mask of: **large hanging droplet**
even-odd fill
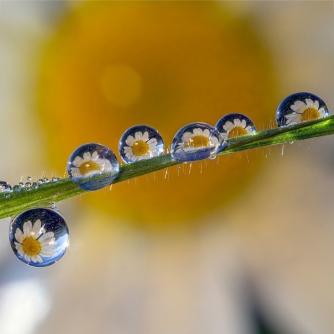
[[[222,117],[217,123],[215,127],[220,134],[220,138],[223,142],[227,139],[235,138],[241,136],[251,134],[255,134],[256,130],[255,126],[251,119],[244,115],[239,113],[231,113]]]
[[[216,154],[219,144],[219,134],[217,130],[211,126],[205,123],[192,123],[185,126],[178,131],[174,137],[171,147],[171,155],[174,160],[183,162],[200,160],[212,157]]]
[[[276,122],[279,127],[284,126],[296,124],[307,121],[311,121],[326,117],[329,115],[327,106],[322,99],[315,95],[310,93],[304,92],[298,92],[300,93],[295,93],[285,98],[279,105],[276,112]]]
[[[10,243],[15,255],[23,262],[31,266],[38,267],[48,266],[55,263],[57,261],[64,255],[69,243],[69,234],[67,225],[64,219],[57,210],[46,208],[35,208],[23,212],[14,218],[10,226],[9,235]]]
[[[79,147],[73,152],[68,161],[67,170],[71,180],[84,190],[90,191],[97,190],[110,185],[119,173],[119,165],[116,156],[110,149],[103,145],[94,143],[88,143],[90,144],[85,144]]]
[[[161,136],[158,131],[151,127],[144,125],[137,125],[127,130],[122,136],[119,142],[119,152],[122,159],[125,163],[130,163],[142,160],[150,159],[151,158],[163,154],[164,150],[164,142]]]

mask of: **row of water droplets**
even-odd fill
[[[13,219],[10,229],[10,243],[15,255],[22,261],[30,266],[41,267],[55,263],[65,253],[69,240],[68,229],[65,221],[53,203],[51,207],[30,209],[23,212]],[[214,127],[208,124],[199,122],[188,124],[180,129],[175,135],[171,145],[171,156],[173,160],[181,162],[191,162],[215,157],[220,152],[228,147],[227,139],[256,134],[255,124],[246,116],[238,113],[232,113],[221,117]],[[67,166],[67,171],[71,180],[81,188],[87,191],[97,190],[110,185],[119,173],[119,164],[115,154],[106,146],[96,143],[90,143],[79,146],[70,156]],[[136,163],[164,154],[164,142],[162,137],[156,129],[146,125],[138,125],[130,128],[121,136],[118,147],[121,158],[125,163]],[[276,112],[276,122],[279,127],[288,126],[302,122],[314,120],[328,116],[328,110],[323,100],[311,93],[302,92],[290,95],[280,103]],[[14,193],[36,189],[41,185],[50,181],[46,177],[33,182],[32,178],[28,177],[26,183],[21,182],[13,187]],[[1,181],[0,186],[0,191],[10,194],[13,190],[7,182]],[[51,182],[57,182],[60,178],[52,177]]]

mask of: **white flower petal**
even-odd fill
[[[135,133],[135,137],[137,141],[140,140],[142,140],[142,132],[139,131]]]
[[[226,133],[221,133],[220,135],[222,139],[222,140],[226,140],[228,138],[228,134]]]
[[[83,158],[84,162],[89,161],[92,159],[91,154],[90,152],[86,152],[83,154]]]
[[[234,119],[234,121],[233,121],[235,126],[241,126],[241,122],[240,119]]]
[[[319,109],[319,102],[320,101],[316,100],[314,102],[314,108]]]
[[[246,121],[244,118],[241,122],[241,126],[244,128],[246,128]]]
[[[300,114],[290,114],[285,116],[287,120],[286,124],[289,125],[300,123],[302,119]]]
[[[39,218],[38,220],[36,220],[33,226],[33,228],[31,232],[31,236],[36,239],[38,238],[41,233],[41,222]]]
[[[307,105],[309,108],[313,108],[314,106],[314,104],[312,100],[310,99],[305,99],[305,101]]]
[[[142,140],[146,142],[149,140],[149,136],[147,131],[145,131],[142,137]]]
[[[99,155],[97,151],[94,151],[92,155],[92,161],[96,162],[99,158]]]
[[[72,165],[74,165],[76,167],[80,167],[82,165],[83,161],[83,160],[80,156],[76,156],[72,163]]]
[[[44,234],[43,234],[38,240],[41,242],[48,239],[54,239],[54,233],[52,232],[48,232]]]
[[[183,142],[188,142],[190,138],[192,138],[194,136],[193,133],[187,132],[185,132],[182,137]]]
[[[203,135],[206,137],[210,137],[210,131],[208,129],[204,129],[203,132],[202,136]]]
[[[229,121],[227,121],[223,127],[223,129],[227,132],[234,128],[235,127],[233,123]]]
[[[22,243],[24,239],[25,238],[23,233],[20,228],[17,228],[15,234],[15,239],[20,243]]]
[[[249,133],[251,133],[253,130],[251,126],[248,126],[244,129]]]
[[[193,134],[196,135],[202,135],[203,131],[201,128],[194,128],[193,130]]]
[[[23,230],[24,236],[25,238],[30,236],[30,233],[32,229],[32,225],[31,221],[28,221],[24,223],[23,226]]]
[[[129,135],[125,141],[127,145],[128,145],[132,147],[134,142],[135,142],[135,138],[131,135]]]

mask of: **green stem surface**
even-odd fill
[[[296,125],[262,131],[253,134],[227,140],[228,147],[217,154],[219,155],[230,154],[236,152],[267,146],[277,145],[310,138],[334,134],[334,115],[329,117],[309,122],[304,122]],[[56,202],[76,196],[86,192],[70,181],[69,177],[61,180],[40,185],[38,189],[33,189],[16,194],[12,192],[6,192],[0,193],[0,218],[5,218],[16,214],[30,207],[40,205],[44,203]],[[173,161],[170,154],[166,154],[151,159],[121,166],[119,176],[114,180],[113,184],[179,164],[179,162]],[[104,175],[100,175],[95,178],[100,178]]]

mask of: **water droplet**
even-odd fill
[[[199,123],[192,123],[185,126],[178,131],[174,137],[171,147],[171,155],[174,160],[179,161],[185,162],[190,161],[195,161],[205,159],[216,154],[219,143],[219,134],[217,130],[211,126],[207,124],[198,122]]]
[[[24,188],[24,183],[23,182],[19,182],[19,184],[18,185],[22,188]]]
[[[32,177],[28,176],[27,179],[27,181],[31,182],[33,179]]]
[[[58,178],[56,177],[52,177],[51,180],[53,182],[57,182],[58,180]]]
[[[33,188],[31,189],[38,189],[39,185],[37,182],[33,182],[31,187]]]
[[[25,185],[26,190],[31,190],[31,182],[26,182]]]
[[[43,208],[35,208],[23,212],[14,218],[10,226],[9,237],[11,246],[16,256],[23,262],[31,266],[38,267],[48,266],[53,264],[63,256],[68,246],[69,240],[69,234],[67,225],[63,217],[57,212],[51,209]]]
[[[100,144],[92,143],[86,144],[79,147],[73,152],[68,161],[67,170],[71,180],[84,190],[91,191],[100,189],[111,184],[118,174],[119,172],[119,165],[115,154],[108,148]],[[104,177],[96,177],[99,175]]]
[[[46,177],[43,178],[43,183],[48,183],[49,181],[50,180]]]
[[[21,188],[20,185],[14,185],[13,188],[13,192],[16,193],[20,193],[21,192]]]
[[[50,205],[51,209],[56,210],[57,210],[55,202],[51,202]]]
[[[164,150],[164,142],[161,136],[158,131],[153,128],[146,125],[138,125],[128,129],[122,136],[119,143],[119,152],[122,159],[125,163],[130,163],[142,160],[150,159],[151,158],[163,154]]]
[[[298,92],[290,95],[283,100],[279,105],[276,112],[276,122],[279,127],[284,126],[296,124],[306,121],[310,121],[326,117],[329,115],[327,107],[323,100],[317,96],[313,94],[305,92]]]
[[[43,179],[41,178],[37,180],[38,185],[39,184],[43,184]]]
[[[0,181],[0,192],[7,192],[12,190],[12,188],[10,184],[8,182],[4,181]]]
[[[217,130],[220,134],[220,139],[222,142],[228,139],[235,138],[241,136],[255,133],[256,129],[253,122],[246,116],[242,114],[238,113],[231,113],[226,115],[219,119],[215,126]]]

